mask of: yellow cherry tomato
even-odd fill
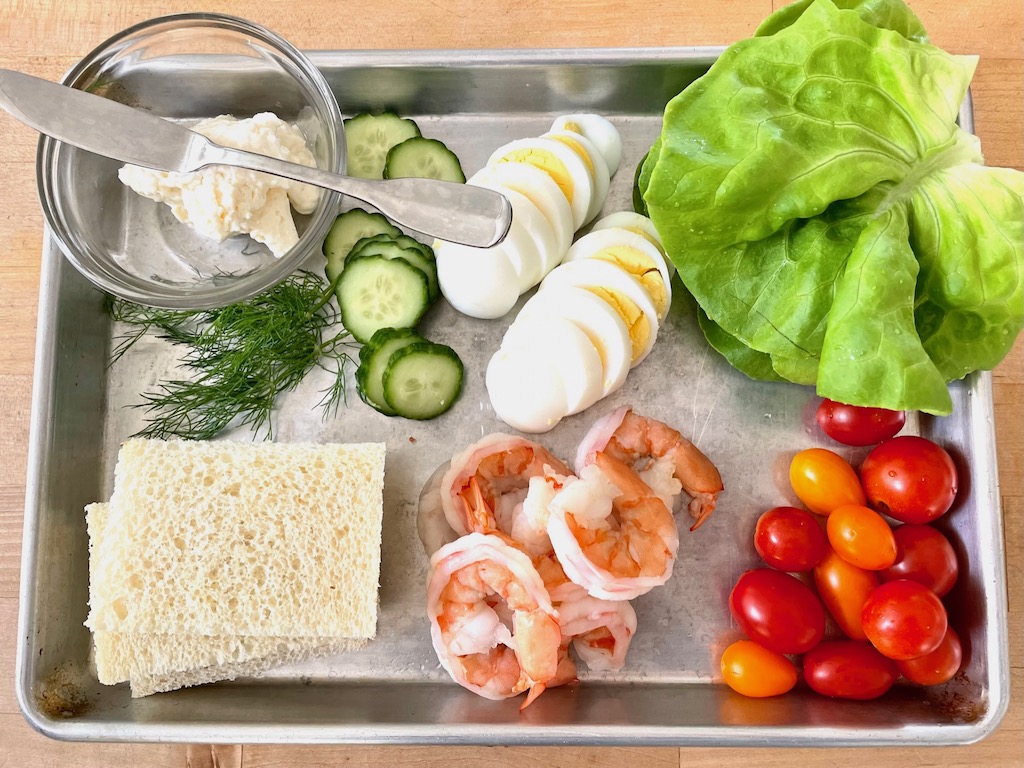
[[[797,681],[797,669],[786,656],[770,650],[750,640],[741,640],[733,643],[724,651],[721,660],[721,669],[724,680],[733,690],[745,696],[759,698],[781,695],[792,689]]]
[[[820,515],[828,515],[836,508],[847,505],[866,506],[866,499],[857,474],[848,462],[836,453],[823,448],[811,448],[797,453],[790,465],[790,479],[791,485],[798,498],[812,511]]]
[[[875,571],[887,568],[894,564],[897,554],[897,545],[892,529],[881,515],[867,507],[856,505],[845,505],[835,509],[828,517],[826,529],[828,539],[833,548],[841,557],[857,567]]]

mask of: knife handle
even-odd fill
[[[211,165],[225,165],[263,172],[335,191],[368,204],[396,223],[430,237],[474,247],[487,248],[502,242],[507,234],[512,221],[512,208],[506,197],[494,191],[470,185],[429,179],[409,178],[386,180],[366,180],[349,177],[315,168],[208,142],[195,170]]]

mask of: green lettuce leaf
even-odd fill
[[[1008,169],[986,167],[974,164],[944,170],[925,178],[911,199],[911,221],[910,240],[921,266],[914,318],[925,349],[946,381],[958,379],[973,371],[992,369],[1007,355],[1024,324],[1024,174]]]
[[[928,42],[928,37],[920,20],[902,0],[832,0],[837,8],[855,11],[862,20],[873,26],[894,31],[906,38],[918,42]],[[755,36],[769,36],[793,24],[806,10],[814,0],[801,0],[784,7],[769,16],[756,30]]]
[[[916,17],[899,0],[814,0],[779,12],[762,26],[762,35],[732,45],[706,75],[681,92],[666,108],[663,129],[637,175],[637,186],[681,279],[705,313],[704,331],[712,345],[749,376],[817,384],[820,395],[855,404],[946,413],[951,406],[945,383],[980,368],[992,367],[1007,353],[1022,325],[1022,175],[1014,170],[984,168],[977,141],[956,127],[956,118],[976,64],[975,58],[953,56],[920,41],[925,35]],[[914,277],[900,286],[886,284],[887,276]],[[888,330],[878,318],[901,322]]]
[[[952,403],[944,379],[924,349],[915,327],[914,302],[919,265],[910,246],[907,204],[901,203],[890,207],[863,230],[851,254],[845,271],[838,285],[821,356],[818,384],[834,400],[855,404],[870,400],[878,407],[900,410],[910,409],[942,414],[951,412]]]

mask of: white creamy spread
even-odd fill
[[[266,246],[279,258],[299,241],[289,205],[302,214],[310,214],[319,202],[320,191],[316,187],[263,173],[225,166],[211,166],[195,173],[185,174],[152,170],[127,164],[119,170],[119,179],[138,194],[168,205],[176,218],[201,234],[219,241],[236,234],[246,234]],[[219,145],[254,152],[313,167],[315,160],[299,128],[282,120],[272,113],[266,112],[244,120],[224,115],[202,121],[191,128]]]

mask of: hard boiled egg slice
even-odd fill
[[[574,231],[582,226],[586,219],[594,192],[594,181],[584,162],[578,154],[565,144],[552,139],[531,138],[514,141],[500,147],[489,158],[487,165],[492,166],[505,162],[530,164],[547,173],[556,183],[569,203],[572,214]]]
[[[553,256],[555,262],[545,265],[545,274],[557,265],[572,243],[574,231],[572,212],[567,199],[549,174],[528,163],[503,162],[481,170],[474,177],[498,183],[527,197],[545,217],[551,225],[556,241],[556,252]]]
[[[562,264],[550,273],[541,284],[541,291],[567,286],[584,287],[604,300],[618,313],[625,323],[630,337],[632,353],[632,367],[638,365],[650,352],[655,342],[659,327],[659,316],[653,301],[638,280],[615,264],[597,259],[582,259]]]
[[[518,277],[504,249],[497,247],[486,249],[479,249],[443,241],[435,241],[433,245],[438,273],[438,281],[442,294],[457,311],[473,317],[491,319],[503,316],[513,307],[519,298]]]
[[[606,396],[622,386],[631,367],[632,357],[632,346],[627,328],[621,316],[605,301],[587,289],[566,286],[558,290],[540,291],[528,300],[518,315],[517,323],[526,316],[533,314],[543,317],[562,317],[571,321],[585,333],[599,354],[603,368],[602,397]]]
[[[567,131],[553,131],[543,135],[543,138],[550,138],[566,144],[578,154],[584,162],[594,181],[594,193],[584,223],[588,223],[594,220],[603,207],[607,196],[610,184],[610,175],[607,164],[599,150],[585,137],[580,134]]]
[[[513,216],[513,225],[507,238],[501,245],[507,247],[507,252],[519,277],[520,294],[537,285],[550,270],[547,266],[556,256],[557,242],[549,222],[525,195],[487,178],[484,171],[472,176],[466,183],[494,190],[506,196],[512,206]],[[525,231],[527,238],[523,241],[519,231]],[[512,230],[516,230],[516,237],[512,237]]]
[[[500,348],[492,357],[488,364],[485,376],[485,382],[491,404],[498,418],[514,429],[529,433],[540,433],[550,431],[568,412],[564,384],[557,368],[547,364],[546,355],[535,346],[513,345]]]
[[[584,332],[575,324],[564,317],[531,313],[524,316],[520,314],[506,332],[502,345],[503,349],[525,346],[536,350],[546,366],[556,370],[562,381],[566,398],[566,415],[574,414],[592,405],[603,396],[603,371],[601,358],[595,346]]]
[[[604,157],[611,175],[615,174],[620,166],[622,151],[622,142],[619,132],[612,123],[602,116],[595,114],[572,114],[558,117],[552,125],[551,130],[556,131],[566,130],[581,134],[594,144]]]
[[[648,293],[656,308],[660,320],[665,320],[671,303],[671,276],[661,252],[644,237],[624,229],[615,228],[592,231],[575,242],[564,257],[563,262],[585,259],[598,259],[615,264],[636,278]]]
[[[596,221],[591,227],[591,231],[615,228],[627,229],[643,236],[656,246],[665,258],[667,268],[671,274],[675,273],[675,266],[668,258],[660,236],[651,219],[633,211],[622,211],[610,214]]]

